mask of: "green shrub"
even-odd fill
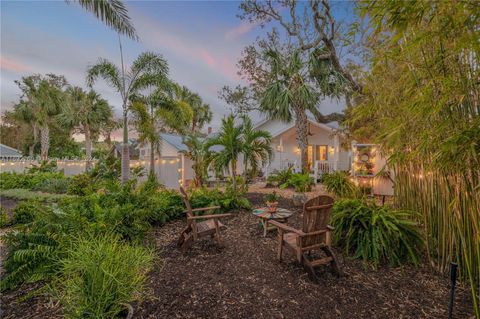
[[[67,316],[77,318],[115,318],[125,308],[124,304],[140,299],[147,274],[152,265],[153,253],[145,248],[121,242],[119,238],[110,234],[92,237],[87,235],[74,241],[66,257],[61,262],[61,276],[57,286],[58,295],[63,304]]]
[[[285,170],[274,170],[271,175],[269,175],[267,179],[267,183],[272,185],[279,186],[286,183],[292,176],[294,174],[291,167],[290,167]]]
[[[55,178],[47,179],[39,183],[32,188],[34,190],[48,193],[63,194],[67,193],[67,191],[71,182],[70,178],[63,177],[65,178]]]
[[[12,224],[28,224],[32,222],[36,218],[34,217],[45,209],[39,202],[32,200],[28,200],[30,201],[25,201],[20,203],[14,208],[13,213],[12,220]]]
[[[55,161],[41,161],[38,165],[34,164],[32,164],[30,168],[28,168],[26,172],[27,174],[44,173],[52,173],[57,172],[57,162]]]
[[[52,179],[61,179],[66,178],[62,172],[42,172],[22,174],[13,172],[4,172],[0,174],[0,189],[14,189],[19,188],[28,189],[32,189],[45,182]]]
[[[68,187],[67,193],[70,194],[75,195],[84,196],[93,192],[94,182],[90,175],[89,175],[85,173],[84,174],[80,174],[73,176],[70,183]]]
[[[212,206],[219,206],[221,207],[220,211],[228,211],[238,209],[249,209],[251,206],[250,202],[240,194],[236,192],[229,188],[224,192],[217,189],[198,188],[191,191],[190,198],[190,202],[193,208],[207,207]]]
[[[405,262],[410,262],[417,265],[419,261],[419,250],[424,242],[416,224],[413,220],[415,213],[410,211],[405,211],[393,210],[385,206],[380,207],[372,203],[366,203],[360,200],[353,199],[335,201],[331,223],[335,227],[334,234],[334,241],[344,247],[346,252],[353,252],[355,258],[371,262],[376,266],[382,263],[387,263],[393,266],[399,265]]]
[[[0,195],[5,197],[18,199],[19,200],[33,200],[45,202],[58,202],[62,200],[67,199],[72,197],[71,195],[61,194],[53,194],[33,191],[26,189],[8,189],[6,190],[0,190]]]
[[[150,197],[150,202],[149,206],[151,207],[150,211],[149,218],[150,223],[155,224],[162,224],[168,221],[176,218],[180,216],[185,209],[183,201],[179,193],[175,191],[171,190],[162,190],[157,192]]]
[[[284,183],[280,185],[280,188],[284,189],[285,188],[294,188],[296,192],[298,192],[302,193],[310,191],[311,189],[314,184],[314,180],[310,177],[308,173],[295,173],[290,176]]]
[[[0,207],[0,228],[2,228],[10,225],[10,222],[8,214],[6,210],[2,207]]]
[[[359,192],[358,187],[351,181],[347,172],[339,171],[335,171],[337,172],[322,174],[321,182],[329,193],[333,194],[338,197],[352,198],[356,197]]]

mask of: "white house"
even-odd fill
[[[351,161],[351,152],[342,148],[343,136],[338,129],[338,123],[334,122],[326,124],[322,124],[310,119],[309,120],[308,135],[307,162],[313,176],[319,177],[322,173],[340,170],[349,170]],[[290,167],[299,172],[301,168],[300,150],[296,138],[297,136],[294,121],[287,123],[277,120],[265,120],[256,125],[256,129],[268,131],[272,136],[272,148],[274,151],[274,157],[272,161],[268,166],[264,168],[267,175],[274,170],[282,170]]]

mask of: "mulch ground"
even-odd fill
[[[176,248],[176,240],[181,230],[185,225],[185,220],[178,220],[154,229],[151,234],[158,250],[159,261],[149,277],[143,302],[134,305],[135,311],[134,318],[357,318],[447,318],[449,279],[436,274],[432,269],[411,267],[368,269],[361,262],[352,260],[336,251],[345,275],[338,279],[326,267],[318,270],[318,284],[311,282],[302,267],[296,263],[293,256],[286,255],[282,264],[276,260],[277,237],[273,231],[264,239],[256,218],[249,212],[243,211],[224,221],[228,228],[223,234],[223,245],[219,246],[214,240],[204,239],[196,242],[185,255]],[[3,317],[8,318],[47,318],[60,317],[59,309],[44,296],[37,296],[25,302],[19,302],[19,297],[26,294],[24,290],[10,292],[2,296]],[[454,314],[456,319],[473,317],[470,292],[461,284],[457,289]],[[262,206],[263,194],[249,192],[248,196],[255,207]],[[289,221],[289,225],[300,225],[301,215],[298,211]],[[291,208],[291,200],[281,198],[279,207]]]

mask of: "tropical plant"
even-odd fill
[[[192,116],[190,122],[189,120],[191,134],[196,134],[203,128],[205,124],[209,123],[212,119],[213,114],[211,110],[209,105],[203,102],[201,97],[198,94],[191,91],[185,86],[181,86],[177,84],[175,84],[173,92],[176,100],[188,104],[192,110]]]
[[[282,170],[277,170],[273,171],[271,175],[268,176],[267,181],[269,184],[275,183],[277,187],[278,186],[279,186],[286,183],[293,175],[293,171],[291,167],[286,168],[288,169]]]
[[[207,148],[217,145],[223,148],[213,154],[212,159],[214,167],[218,170],[229,169],[232,180],[233,191],[237,191],[237,164],[239,155],[243,153],[244,147],[242,136],[242,127],[235,124],[235,120],[233,114],[221,120],[222,122],[222,126],[219,133],[207,142]]]
[[[76,2],[86,10],[92,13],[100,20],[120,34],[124,34],[133,39],[137,39],[138,37],[128,15],[128,12],[124,4],[121,0],[64,0],[67,2]]]
[[[44,209],[39,202],[33,200],[31,201],[25,201],[20,203],[14,208],[13,213],[12,220],[12,224],[26,224],[30,223],[34,220],[36,215]]]
[[[327,173],[323,174],[321,178],[321,182],[329,193],[333,194],[338,197],[353,198],[357,195],[359,190],[355,184],[351,181],[348,173],[343,171],[335,171],[337,172]]]
[[[358,105],[348,111],[347,124],[356,141],[368,140],[379,145],[389,159],[389,165],[395,173],[395,206],[420,212],[419,222],[423,225],[430,262],[441,272],[448,273],[451,261],[458,263],[460,278],[470,281],[475,315],[480,318],[480,246],[477,241],[480,236],[480,194],[478,186],[480,182],[480,120],[479,103],[480,87],[477,82],[480,77],[479,47],[477,27],[480,23],[476,1],[448,2],[401,2],[376,3],[362,2],[360,10],[370,21],[367,40],[372,48],[367,61],[372,67],[364,76],[364,93]],[[372,130],[361,129],[367,122]]]
[[[15,81],[22,93],[21,100],[17,106],[19,117],[25,121],[31,124],[34,131],[34,140],[36,136],[36,129],[40,129],[41,156],[42,160],[47,160],[48,156],[50,137],[50,128],[54,120],[56,115],[60,113],[63,105],[64,97],[63,88],[68,84],[63,76],[59,76],[52,74],[48,74],[45,76],[35,75],[24,77],[19,81]]]
[[[3,120],[7,120],[10,119],[10,122],[15,121],[28,125],[31,129],[32,139],[33,139],[28,147],[28,153],[30,157],[34,157],[34,151],[35,147],[38,143],[39,127],[36,119],[33,112],[33,105],[21,100],[18,104],[14,105],[12,113],[6,113]]]
[[[183,138],[183,144],[185,144],[188,150],[179,151],[187,158],[193,162],[192,168],[194,173],[193,186],[196,187],[202,187],[204,183],[208,176],[208,169],[212,156],[212,152],[208,149],[208,145],[206,144],[205,140],[195,135],[188,135]]]
[[[312,177],[309,176],[309,173],[295,173],[290,176],[283,184],[280,184],[280,188],[282,188],[282,189],[291,187],[295,189],[295,191],[299,193],[303,193],[307,192],[311,190],[312,185],[314,185],[314,181]]]
[[[242,152],[244,164],[244,176],[245,182],[247,182],[249,169],[250,167],[254,177],[258,171],[260,166],[264,165],[271,160],[273,153],[271,145],[271,134],[267,131],[259,130],[255,129],[250,118],[244,115],[242,126],[242,134],[243,148]]]
[[[168,67],[167,63],[161,55],[149,52],[144,52],[138,56],[131,66],[129,70],[125,70],[122,59],[122,67],[118,68],[116,65],[109,61],[101,58],[95,65],[89,67],[87,73],[87,83],[90,87],[99,77],[103,78],[106,82],[120,94],[122,100],[123,120],[123,134],[121,179],[123,184],[129,180],[129,166],[130,158],[129,154],[128,125],[128,115],[130,98],[136,95],[138,96],[141,91],[149,87],[163,83],[168,73]]]
[[[121,311],[126,309],[126,304],[140,299],[143,286],[146,280],[146,276],[152,265],[153,259],[153,252],[143,247],[122,242],[119,237],[111,234],[91,236],[86,235],[73,240],[65,258],[61,259],[60,276],[56,284],[57,294],[65,309],[66,315],[77,318],[88,316],[94,318],[110,318],[117,317]]]
[[[155,170],[155,154],[160,154],[161,142],[162,142],[160,133],[168,130],[172,130],[182,134],[185,131],[192,116],[192,111],[190,107],[181,101],[175,100],[172,92],[172,84],[166,77],[161,85],[160,83],[151,94],[146,96],[138,96],[134,98],[130,108],[134,116],[134,122],[139,134],[138,139],[139,143],[144,143],[148,142],[150,145],[150,175],[156,177]]]
[[[10,219],[6,210],[2,207],[0,207],[0,228],[6,227],[10,225]]]
[[[368,204],[358,200],[345,199],[337,201],[334,204],[331,223],[334,228],[334,239],[336,243],[344,247],[346,252],[353,252],[353,257],[371,262],[375,266],[385,262],[393,266],[399,265],[405,262],[410,262],[418,265],[420,257],[420,249],[423,243],[423,238],[420,232],[418,225],[411,217],[416,213],[409,211],[397,210],[393,210],[385,206],[380,207],[372,203]]]
[[[101,98],[99,94],[92,90],[87,93],[80,87],[70,87],[66,90],[68,103],[66,107],[58,116],[60,122],[67,127],[71,127],[76,132],[84,134],[85,140],[86,164],[86,169],[87,171],[91,169],[92,148],[92,140],[95,140],[98,136],[101,127],[109,122],[113,116],[113,110],[106,100]]]
[[[271,192],[273,193],[269,193],[264,196],[264,200],[266,203],[271,202],[269,203],[277,202],[279,198],[279,197],[275,191]]]

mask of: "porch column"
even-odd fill
[[[333,165],[334,171],[337,171],[338,169],[339,155],[340,147],[339,138],[338,134],[335,134],[334,137],[334,161]]]

